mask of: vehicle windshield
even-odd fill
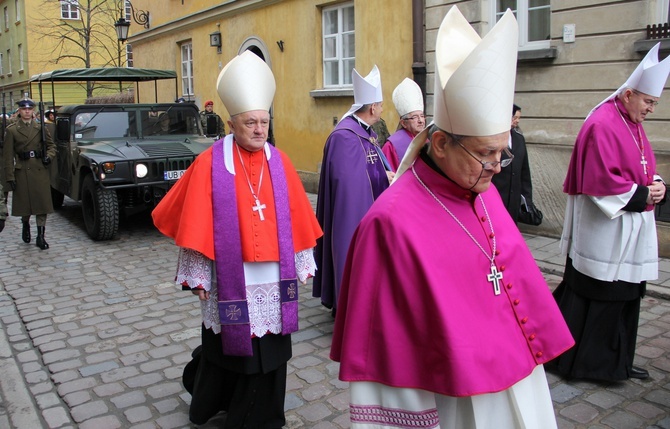
[[[147,137],[167,135],[201,135],[198,113],[196,109],[174,106],[161,110],[151,110],[147,108],[143,110],[125,110],[121,111],[99,110],[86,111],[77,113],[74,118],[75,140],[102,139],[129,138]]]
[[[136,116],[136,111],[100,111],[96,112],[81,112],[76,114],[75,119],[75,139],[90,139],[113,138],[137,137]]]
[[[191,108],[182,108],[178,106],[173,106],[165,110],[159,110],[145,111],[141,112],[142,118],[142,136],[147,137],[165,135],[177,135],[182,134],[195,135],[200,135],[199,120],[198,114],[196,110]]]

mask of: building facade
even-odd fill
[[[385,103],[383,116],[391,129],[395,129],[398,119],[391,98],[392,90],[406,77],[412,77],[412,2],[407,0],[354,0],[335,2],[328,0],[246,0],[231,1],[201,0],[134,0],[132,5],[151,14],[150,29],[138,29],[131,38],[135,66],[161,68],[177,70],[181,80],[180,96],[201,106],[208,100],[214,100],[214,110],[225,120],[229,117],[216,92],[216,80],[223,66],[235,56],[248,49],[252,50],[267,62],[276,77],[277,89],[272,110],[272,135],[275,144],[289,155],[297,169],[310,178],[304,182],[311,191],[321,160],[325,141],[335,124],[353,103],[353,88],[351,84],[351,70],[354,66],[364,76],[376,65],[380,68]],[[167,87],[158,91],[170,91]]]
[[[16,109],[15,102],[29,95],[39,101],[37,87],[29,85],[29,79],[33,75],[57,69],[117,66],[126,66],[128,59],[127,47],[117,40],[114,23],[121,15],[127,14],[125,7],[126,0],[0,0],[0,68],[0,103],[8,113]],[[57,105],[83,103],[87,96],[87,89],[77,84],[61,84],[55,89]],[[48,108],[54,106],[51,88],[45,88],[43,100]],[[100,88],[101,92],[118,92],[118,86],[110,88]]]
[[[622,85],[650,48],[661,41],[661,61],[670,51],[668,35],[668,0],[607,1],[559,0],[507,0],[492,2],[477,0],[462,2],[435,0],[426,0],[426,47],[435,49],[434,35],[448,9],[455,3],[482,36],[489,31],[496,18],[509,7],[515,12],[520,26],[519,58],[517,68],[515,103],[522,107],[521,127],[526,139],[532,171],[534,200],[546,216],[540,227],[521,226],[522,230],[556,236],[561,234],[566,201],[562,187],[575,139],[586,116],[592,108]],[[666,88],[654,113],[645,120],[644,126],[657,158],[658,170],[666,180],[670,179],[670,93]],[[670,205],[657,211],[660,253],[666,257],[670,254]],[[434,51],[427,50],[427,90],[432,93]],[[647,33],[647,25],[666,25],[660,39],[651,39]],[[427,111],[432,113],[432,94],[428,93]]]

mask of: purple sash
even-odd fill
[[[253,354],[251,344],[251,332],[246,293],[235,184],[235,176],[227,171],[224,160],[224,139],[214,143],[212,158],[212,197],[214,221],[214,239],[219,313],[221,325],[222,346],[224,355],[249,356]],[[272,183],[277,222],[280,264],[280,284],[282,323],[282,334],[287,334],[298,330],[298,286],[295,265],[287,182],[280,153],[270,144],[271,157],[268,163]]]

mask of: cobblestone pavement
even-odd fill
[[[85,234],[79,205],[67,199],[64,209],[49,217],[46,234],[51,247],[47,252],[21,242],[19,218],[10,218],[0,240],[0,428],[14,429],[57,428],[106,429],[119,428],[189,428],[188,409],[190,398],[181,385],[182,370],[199,341],[199,308],[196,298],[174,286],[172,279],[178,249],[154,229],[148,216],[135,217],[121,225],[118,240],[94,243]],[[661,277],[643,300],[636,363],[650,371],[652,377],[646,381],[632,380],[616,383],[569,382],[547,373],[560,429],[631,428],[670,428],[670,273],[670,262],[663,260]],[[300,331],[293,335],[294,355],[289,364],[286,404],[288,428],[348,428],[348,385],[337,379],[338,365],[328,359],[333,321],[329,311],[312,297],[310,285],[303,287],[300,302]],[[556,287],[563,269],[555,239],[527,234],[527,241],[552,287]],[[202,427],[212,429],[223,421],[217,417]]]

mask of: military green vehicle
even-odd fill
[[[213,140],[204,136],[197,106],[191,103],[154,103],[150,104],[84,104],[63,106],[58,109],[52,133],[58,152],[56,160],[52,165],[52,198],[55,208],[61,208],[65,196],[81,203],[85,227],[88,234],[93,240],[110,240],[118,233],[120,217],[133,215],[153,208],[181,176],[198,155],[212,145]],[[174,78],[176,88],[176,73],[169,71],[126,68],[106,68],[102,69],[79,69],[59,70],[34,76],[30,80],[39,84],[41,100],[43,82],[83,81],[87,80],[126,81],[136,82]]]

